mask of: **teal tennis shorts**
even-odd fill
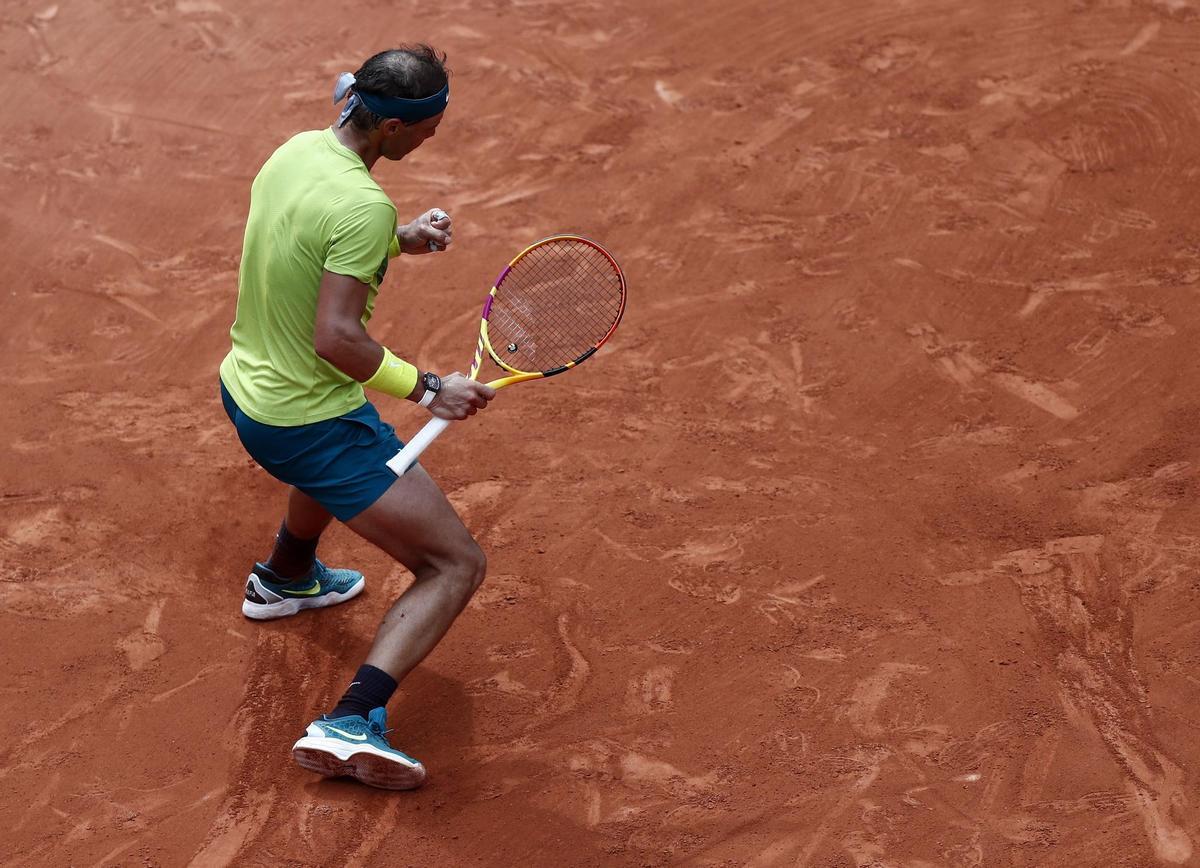
[[[382,420],[370,400],[348,414],[312,424],[290,427],[271,426],[258,422],[242,412],[222,382],[220,388],[223,405],[245,449],[256,462],[275,478],[297,488],[317,501],[339,520],[348,521],[374,503],[398,478],[385,464],[403,447],[393,427]]]

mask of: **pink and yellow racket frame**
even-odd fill
[[[496,365],[510,374],[486,383],[491,388],[500,389],[513,384],[557,375],[575,367],[595,353],[612,335],[624,314],[627,288],[624,274],[616,260],[601,245],[582,236],[570,234],[559,234],[542,239],[527,247],[511,260],[497,278],[488,294],[483,307],[478,342],[469,374],[470,379],[477,379],[485,351]],[[603,255],[609,261],[620,281],[620,305],[613,322],[607,333],[577,358],[547,371],[535,372],[521,371],[502,361],[491,345],[488,335],[489,318],[497,293],[508,275],[521,259],[543,246],[560,241],[568,241],[585,244]],[[434,417],[386,464],[398,475],[403,475],[417,460],[426,447],[449,426],[450,420]]]

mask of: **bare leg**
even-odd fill
[[[435,647],[483,580],[486,568],[485,556],[445,496],[419,464],[403,476],[373,505],[347,523],[348,527],[392,556],[412,572],[416,580],[385,615],[365,663],[387,672],[398,683]]]
[[[289,532],[300,539],[315,539],[325,530],[333,517],[327,510],[316,501],[295,487],[290,487],[285,521]]]
[[[276,536],[273,550],[265,563],[279,578],[286,581],[307,574],[312,567],[319,538],[334,517],[321,504],[295,487],[289,487],[288,501],[284,525]]]
[[[388,745],[382,731],[385,718],[380,716],[397,685],[438,643],[485,577],[485,557],[439,488],[418,464],[395,482],[373,505],[345,524],[411,570],[416,582],[396,601],[383,619],[368,657],[332,714],[310,725],[305,735],[293,747],[293,756],[300,766],[326,776],[347,774],[365,783],[391,789],[410,789],[421,785],[427,776],[423,764]]]

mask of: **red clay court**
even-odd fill
[[[0,859],[5,865],[868,866],[1142,866],[1199,864],[1200,378],[1196,360],[1200,274],[1200,10],[1194,0],[995,2],[474,2],[367,4],[13,0],[4,8],[0,47],[9,92],[0,144],[3,239],[4,474],[0,503],[0,654],[4,655]],[[293,766],[288,747],[341,690],[407,575],[342,527],[330,532],[321,556],[367,573],[367,593],[347,606],[260,625],[238,614],[244,577],[277,526],[283,489],[246,459],[220,407],[215,369],[227,349],[249,184],[264,159],[291,134],[331,123],[333,78],[378,49],[421,39],[448,51],[455,97],[435,141],[375,174],[407,217],[437,204],[456,218],[451,252],[394,264],[381,292],[371,334],[438,370],[466,369],[483,292],[506,260],[539,236],[574,230],[609,245],[630,277],[630,308],[612,343],[575,374],[503,392],[488,412],[438,441],[423,458],[489,553],[490,576],[466,613],[390,706],[394,742],[429,765],[428,787],[399,795],[317,778]],[[402,437],[418,428],[423,411],[377,399]]]

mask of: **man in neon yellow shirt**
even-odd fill
[[[418,464],[399,479],[384,464],[402,445],[365,395],[363,386],[415,402],[442,419],[463,419],[486,407],[495,391],[456,372],[444,379],[404,361],[365,331],[391,258],[442,251],[453,241],[450,217],[434,208],[398,227],[395,206],[369,174],[377,159],[400,160],[434,135],[450,98],[444,56],[424,44],[383,52],[338,79],[334,102],[349,99],[335,127],[295,135],[267,160],[252,185],[231,349],[220,368],[222,402],[246,450],[267,471],[290,487],[286,514],[267,562],[256,563],[247,580],[243,614],[256,619],[283,617],[304,609],[337,604],[360,594],[365,581],[358,571],[329,569],[314,556],[321,533],[335,517],[409,569],[416,580],[386,614],[369,655],[335,708],[313,722],[292,749],[299,765],[325,775],[349,775],[373,786],[406,790],[425,781],[424,765],[391,746],[386,737],[386,704],[400,682],[443,636],[484,578],[485,557],[437,485]]]

